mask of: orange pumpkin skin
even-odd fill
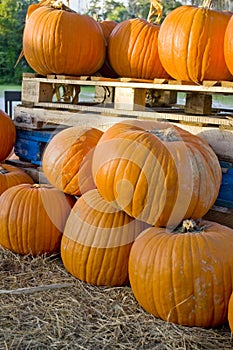
[[[233,293],[232,293],[229,300],[228,307],[228,321],[231,332],[232,334],[233,332]]]
[[[73,208],[66,224],[61,244],[61,255],[63,263],[68,272],[77,278],[93,285],[99,285],[120,286],[128,283],[128,259],[130,250],[133,242],[137,235],[147,227],[145,223],[135,220],[122,211],[113,207],[101,197],[96,189],[86,193],[79,198]]]
[[[226,12],[220,12],[205,8],[185,5],[177,8],[168,14],[161,25],[158,38],[158,45],[159,55],[162,63],[167,72],[174,78],[179,80],[192,81],[196,83],[200,83],[204,80],[228,80],[232,78],[225,61],[224,56],[224,37],[227,25],[231,16]]]
[[[148,22],[143,19],[136,18],[123,21],[116,26],[111,33],[109,38],[108,53],[109,60],[111,65],[118,75],[124,77],[128,77],[149,79],[160,78],[168,78],[169,76],[165,71],[160,61],[158,53],[158,35],[160,28],[159,26]]]
[[[129,256],[129,275],[131,287],[135,297],[139,303],[146,311],[163,320],[187,326],[214,327],[227,322],[227,308],[232,289],[232,274],[233,258],[232,254],[233,244],[233,230],[227,227],[213,222],[203,221],[200,225],[207,225],[203,231],[180,233],[169,232],[163,228],[153,227],[141,233],[134,242]]]
[[[1,142],[0,151],[0,162],[1,162],[7,158],[10,154],[14,146],[16,139],[16,130],[13,122],[9,116],[6,113],[0,109],[0,138]]]
[[[95,73],[103,64],[105,57],[105,47],[103,34],[99,25],[94,19],[87,15],[82,15],[64,10],[50,7],[42,6],[31,12],[26,22],[23,37],[23,49],[25,57],[28,63],[34,71],[42,75],[46,75],[50,73],[77,75],[87,74],[89,75]]]
[[[217,156],[208,144],[202,139],[180,128],[169,123],[152,121],[126,121],[117,124],[106,130],[95,149],[92,163],[94,180],[97,188],[104,199],[118,206],[128,214],[151,225],[176,227],[183,219],[192,217],[196,219],[201,218],[210,208],[217,198],[221,182],[221,170]]]
[[[0,197],[0,204],[1,208],[0,215],[0,245],[7,249],[19,254],[29,254],[34,255],[46,253],[53,253],[59,251],[61,238],[67,218],[75,201],[73,197],[67,196],[63,193],[48,185],[28,184],[20,184],[7,189]]]
[[[233,33],[233,15],[232,15],[227,26],[224,39],[224,55],[226,62],[228,68],[232,75],[233,75]]]
[[[106,43],[106,55],[105,60],[102,66],[99,71],[100,74],[105,77],[115,78],[119,76],[117,74],[113,69],[109,61],[107,53],[108,49],[107,50],[110,35],[113,29],[116,27],[117,23],[117,22],[109,20],[104,20],[100,22],[99,23],[103,31],[104,36]]]
[[[42,161],[42,165],[45,176],[54,187],[68,194],[75,195],[80,195],[96,187],[91,172],[93,147],[95,147],[103,132],[95,128],[86,128],[77,126],[79,127],[71,127],[64,130],[55,135],[48,144],[43,154]]]
[[[0,194],[1,194],[6,190],[11,187],[22,183],[26,183],[33,184],[34,182],[32,178],[24,171],[18,167],[7,164],[0,164]]]

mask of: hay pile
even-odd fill
[[[103,287],[95,287],[82,282],[69,275],[64,268],[59,255],[38,257],[20,256],[0,248],[0,349],[8,350],[24,349],[60,349],[64,350],[87,349],[95,350],[102,349],[112,350],[123,349],[131,350],[135,349],[182,350],[196,349],[209,350],[233,349],[233,343],[228,325],[216,329],[208,329],[183,327],[159,320],[148,314],[140,307],[134,298],[130,286],[113,288]]]

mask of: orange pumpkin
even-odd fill
[[[228,23],[225,34],[224,41],[224,54],[227,66],[233,76],[233,33],[233,16],[231,12],[231,18]]]
[[[51,253],[59,251],[62,233],[68,216],[75,201],[73,197],[67,196],[63,193],[48,185],[28,184],[21,184],[8,188],[0,197],[0,245],[16,253],[23,254],[30,254],[35,255],[45,253]]]
[[[131,249],[129,260],[129,275],[131,287],[135,297],[139,303],[146,311],[163,320],[172,322],[187,326],[214,327],[227,322],[227,315],[228,303],[232,290],[233,254],[233,230],[225,226],[209,221],[203,221],[196,227],[191,220],[184,222],[183,228],[174,232],[168,232],[165,228],[152,227],[141,233],[136,239]]]
[[[215,202],[218,194],[221,182],[221,168],[217,156],[208,144],[202,139],[172,124],[165,122],[131,120],[117,123],[105,131],[94,151],[93,162],[93,175],[96,186],[103,197],[113,205],[117,205],[129,215],[153,225],[164,226],[176,226],[185,218],[193,217],[195,219],[201,218]]]
[[[5,112],[0,109],[0,138],[1,142],[0,151],[0,162],[4,161],[10,154],[13,149],[16,139],[16,130],[14,124],[12,120]]]
[[[44,173],[49,182],[58,189],[68,194],[75,195],[80,195],[91,189],[96,188],[92,176],[91,168],[92,164],[92,156],[93,150],[103,133],[103,132],[95,128],[87,127],[86,128],[77,126],[75,127],[70,127],[57,133],[48,144],[43,154],[42,161],[42,165]]]
[[[110,34],[108,48],[108,57],[111,65],[119,76],[126,77],[150,79],[159,78],[168,78],[168,75],[162,65],[158,53],[158,34],[161,26],[150,23],[143,19],[137,18],[133,19],[125,20],[117,25]]]
[[[160,59],[167,72],[175,79],[199,83],[205,80],[227,80],[232,78],[225,61],[224,56],[224,39],[226,28],[230,18],[229,13],[217,11],[208,8],[185,5],[177,8],[169,13],[161,25],[158,37],[158,47]]]
[[[121,210],[114,208],[99,195],[98,191],[95,189],[86,193],[79,198],[73,208],[66,224],[61,244],[61,255],[64,266],[72,275],[84,281],[94,285],[104,285],[119,286],[128,283],[128,259],[130,250],[133,242],[138,234],[149,225],[134,219]]]
[[[100,22],[99,23],[101,27],[102,28],[106,43],[106,52],[107,50],[108,44],[110,35],[113,29],[116,27],[117,23],[117,22],[109,20],[104,20]],[[117,74],[112,68],[108,58],[108,56],[106,53],[106,57],[104,62],[102,66],[99,71],[99,73],[105,77],[115,78],[119,76]]]
[[[95,73],[103,64],[105,57],[105,46],[103,34],[99,24],[91,17],[87,15],[81,15],[73,11],[66,7],[55,8],[51,5],[49,6],[40,6],[31,10],[27,19],[23,35],[23,50],[26,60],[33,70],[40,74],[45,75],[52,73],[61,74],[80,75],[84,74],[89,75]]]
[[[34,182],[32,178],[24,171],[18,167],[7,164],[0,164],[0,194],[1,194],[6,190],[11,187],[22,183],[28,183],[33,184]]]

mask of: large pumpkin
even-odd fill
[[[75,201],[72,197],[68,196],[49,185],[27,184],[20,184],[7,189],[0,197],[0,245],[16,253],[23,254],[30,254],[35,255],[45,253],[51,253],[59,251],[61,238],[66,221],[72,207]]]
[[[1,142],[0,151],[0,162],[1,162],[7,158],[10,154],[13,149],[16,139],[16,130],[14,124],[12,120],[5,112],[0,109],[0,138]]]
[[[51,5],[49,6],[40,6],[29,11],[23,35],[23,50],[26,60],[33,70],[40,74],[45,75],[52,73],[61,74],[80,75],[84,74],[89,75],[94,73],[100,68],[104,61],[105,57],[105,46],[103,34],[99,24],[91,17],[87,15],[82,15],[70,10],[67,7],[55,8]]]
[[[114,208],[99,195],[98,191],[95,189],[86,193],[79,198],[73,208],[66,224],[61,244],[61,255],[65,268],[74,276],[86,282],[96,285],[104,285],[119,286],[128,282],[128,259],[130,250],[133,242],[138,234],[149,225],[134,219],[121,210]]]
[[[225,34],[224,41],[224,54],[227,66],[233,76],[233,16],[232,14],[231,18],[228,23]]]
[[[212,327],[225,323],[227,319],[228,302],[232,291],[233,253],[233,230],[225,226],[212,222],[204,221],[196,227],[188,221],[182,226],[187,228],[176,232],[168,232],[165,228],[152,227],[141,233],[136,239],[132,247],[129,259],[129,275],[131,287],[135,297],[141,306],[148,312],[161,319],[187,326]]]
[[[113,205],[115,204],[132,216],[153,225],[166,226],[176,226],[185,218],[193,217],[195,219],[202,217],[214,203],[217,197],[221,182],[221,168],[216,155],[209,145],[202,139],[182,129],[167,122],[145,121],[127,121],[115,124],[106,131],[99,141],[93,155],[93,176],[97,187],[102,196]]]
[[[110,34],[108,48],[108,57],[111,65],[115,71],[119,76],[126,77],[150,79],[159,78],[168,78],[168,75],[165,71],[160,61],[158,53],[158,34],[161,26],[150,23],[143,19],[137,18],[133,19],[129,19],[122,22],[117,25]]]
[[[230,13],[217,11],[208,8],[185,5],[177,8],[169,13],[161,25],[158,37],[158,47],[160,59],[167,72],[174,78],[179,80],[192,81],[196,83],[200,83],[204,80],[227,80],[232,78],[225,61],[224,56],[224,39],[226,28],[230,18]]]
[[[32,178],[22,169],[18,168],[18,167],[7,164],[0,164],[0,194],[1,194],[6,190],[11,187],[22,183],[28,183],[33,184],[34,182]]]
[[[43,154],[42,161],[42,165],[44,173],[49,182],[58,189],[68,194],[75,195],[80,195],[91,189],[95,188],[95,185],[93,181],[91,169],[92,161],[92,156],[93,150],[103,133],[103,132],[95,128],[86,128],[77,126],[75,127],[71,127],[61,131],[52,138],[48,144]]]

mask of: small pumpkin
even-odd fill
[[[61,6],[53,1],[45,2],[40,6],[29,9],[23,35],[23,52],[26,59],[31,68],[36,72],[42,75],[46,75],[51,73],[77,75],[90,75],[96,72],[102,65],[104,61],[106,52],[103,34],[99,24],[91,16],[78,14],[62,4]]]
[[[191,81],[195,83],[200,83],[204,80],[228,80],[232,78],[231,74],[228,69],[224,57],[224,39],[226,28],[230,18],[230,14],[226,12],[214,10],[208,7],[212,1],[207,1],[207,3],[200,7],[188,5],[180,6],[168,14],[161,25],[158,37],[158,46],[159,56],[163,66],[172,77],[178,80]]]
[[[23,170],[15,166],[14,166],[7,164],[0,164],[0,194],[1,194],[6,190],[11,187],[22,183],[28,183],[33,184],[34,182],[32,178]]]
[[[225,226],[209,221],[202,221],[198,225],[192,220],[185,220],[183,226],[174,231],[170,232],[164,228],[154,227],[149,228],[138,236],[132,246],[129,259],[129,277],[132,290],[137,301],[146,311],[163,320],[186,326],[213,327],[223,324],[227,321],[228,302],[232,291],[233,253],[233,230]]]
[[[226,62],[228,68],[232,75],[233,75],[233,33],[233,16],[231,12],[231,17],[228,23],[225,34],[224,41],[224,55]]]
[[[138,18],[132,18],[119,23],[110,34],[108,48],[108,57],[111,65],[117,74],[122,77],[127,77],[148,79],[161,78],[168,78],[169,76],[161,64],[158,52],[158,34],[160,29],[159,25],[150,23],[144,19]]]
[[[13,122],[9,115],[0,109],[0,138],[1,142],[0,151],[0,162],[4,161],[10,154],[13,149],[16,139],[16,130]]]
[[[130,250],[133,242],[138,234],[149,225],[134,219],[121,210],[114,208],[99,195],[98,191],[95,189],[85,193],[78,199],[73,208],[66,223],[61,245],[61,255],[63,263],[68,272],[77,278],[93,285],[102,285],[119,286],[128,283],[128,259]]]
[[[66,195],[60,191],[49,185],[43,184],[19,184],[4,191],[0,197],[0,245],[7,249],[19,254],[27,254],[36,255],[46,253],[51,253],[58,252],[60,247],[61,238],[67,218],[71,209],[75,202],[74,198]]]
[[[192,217],[196,219],[201,218],[213,205],[218,195],[222,177],[221,168],[217,156],[208,144],[202,139],[168,122],[129,120],[115,124],[106,131],[100,139],[94,151],[92,166],[93,176],[96,186],[104,199],[119,207],[129,215],[152,225],[176,227],[184,218]]]
[[[91,171],[93,150],[103,133],[102,131],[95,128],[87,127],[86,128],[77,126],[75,127],[70,127],[59,132],[52,138],[46,147],[42,157],[42,166],[45,176],[54,187],[68,194],[75,195],[80,195],[85,192],[96,187],[93,180]]]

